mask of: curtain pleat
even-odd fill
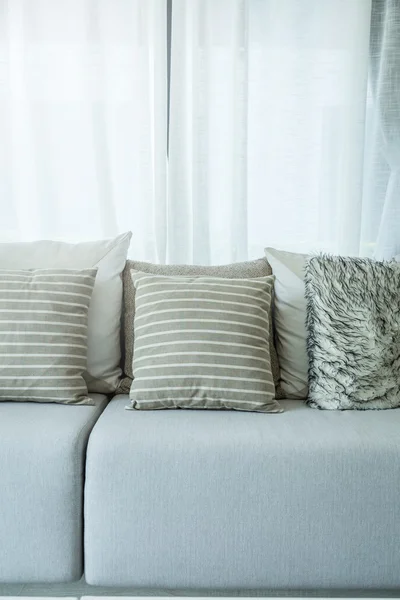
[[[370,95],[369,128],[365,146],[366,156],[366,167],[364,193],[366,198],[363,218],[364,238],[370,241],[370,253],[378,259],[389,258],[400,253],[400,39],[400,3],[396,0],[373,0],[372,9],[370,47],[370,79],[371,91]]]

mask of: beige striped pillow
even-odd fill
[[[251,279],[273,275],[272,270],[266,258],[263,257],[249,261],[215,266],[189,265],[174,265],[156,264],[138,261],[127,260],[123,275],[124,294],[122,319],[123,325],[123,353],[124,375],[116,393],[121,394],[129,393],[133,378],[132,367],[134,339],[135,289],[131,276],[131,270],[139,271],[154,275],[194,277],[214,277],[232,279]],[[277,354],[274,342],[272,319],[270,317],[270,329],[269,333],[271,365],[275,386],[275,394],[278,399],[284,397],[280,385],[280,372]]]
[[[136,290],[135,337],[133,363],[134,379],[130,391],[131,409],[189,408],[229,409],[268,412],[283,412],[275,398],[275,388],[271,370],[269,343],[269,319],[273,280],[272,276],[254,279],[232,279],[209,277],[179,277],[157,276],[132,270],[131,274]]]
[[[87,387],[82,375],[86,367],[87,357],[87,331],[88,311],[97,269],[74,270],[64,269],[41,269],[37,270],[0,270],[0,401],[23,401],[52,402],[70,404],[94,404],[88,397]]]

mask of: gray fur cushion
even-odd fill
[[[305,285],[307,304],[307,317],[309,368],[309,406],[325,409],[386,409],[400,406],[400,265],[394,262],[389,263],[373,261],[369,259],[319,256],[308,259],[305,271]]]
[[[251,261],[217,266],[175,265],[164,265],[128,260],[123,275],[124,290],[123,309],[123,354],[124,376],[116,393],[121,394],[129,393],[133,378],[132,363],[133,357],[134,331],[133,327],[135,311],[135,290],[131,276],[131,269],[155,275],[197,277],[203,276],[210,277],[218,277],[236,279],[246,279],[269,276],[273,272],[265,257]],[[276,390],[276,399],[282,398],[283,394],[280,387],[279,380],[280,376],[278,359],[274,343],[274,338],[272,328],[272,318],[270,318],[270,349],[271,367]]]

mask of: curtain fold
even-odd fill
[[[172,13],[169,149],[169,235],[168,258],[170,262],[216,263],[240,259],[247,251],[247,179],[246,156],[247,152],[248,26],[248,2],[240,0],[172,0]]]
[[[366,166],[364,191],[365,197],[365,204],[363,220],[364,236],[370,243],[366,251],[378,259],[390,258],[400,253],[400,3],[396,0],[373,0],[372,9],[370,47],[370,76],[369,125],[365,148],[366,152]]]

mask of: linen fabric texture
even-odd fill
[[[121,274],[124,268],[131,237],[131,233],[127,232],[113,239],[93,241],[73,244],[55,241],[41,241],[17,243],[0,243],[0,268],[5,269],[97,269],[97,274],[89,309],[88,324],[88,335],[87,366],[84,376],[89,392],[110,394],[114,392],[119,383],[121,375],[121,356],[120,327],[123,289]]]
[[[21,401],[52,402],[68,404],[91,404],[83,374],[86,367],[87,351],[88,310],[96,275],[96,269],[78,270],[0,270],[0,401]]]
[[[292,399],[305,399],[308,395],[308,367],[306,317],[306,304],[304,284],[304,270],[308,255],[283,251],[272,248],[266,248],[265,253],[275,278],[274,313],[275,335],[275,341],[280,370],[280,386],[282,393],[281,397]]]
[[[83,575],[83,490],[85,483],[85,468],[87,443],[93,428],[108,402],[106,395],[91,394],[91,406],[53,404],[39,404],[31,402],[0,402],[0,471],[1,475],[0,498],[0,583],[56,583],[78,581]]]
[[[293,598],[293,590],[302,590],[302,596],[316,597],[315,590],[354,590],[388,590],[400,587],[398,552],[400,535],[400,505],[398,501],[400,473],[400,408],[389,411],[314,411],[298,400],[282,400],[285,413],[276,416],[234,411],[136,411],[126,415],[127,396],[118,396],[111,400],[91,433],[87,452],[85,498],[85,578],[88,584],[136,588],[191,589],[204,596],[204,590],[218,590],[221,597],[228,590],[255,590],[254,596],[274,590],[271,595]]]
[[[275,398],[275,390],[270,363],[269,342],[269,315],[273,285],[273,277],[241,280],[205,277],[177,277],[157,276],[131,270],[131,276],[136,289],[135,340],[133,363],[134,379],[130,391],[131,409],[191,408],[230,409],[265,412],[282,412]]]
[[[320,256],[308,259],[305,272],[305,286],[307,302],[307,314],[309,367],[309,402],[310,406],[325,409],[384,409],[400,407],[400,265],[395,262],[388,263],[359,258]]]
[[[266,258],[264,257],[255,260],[216,266],[182,265],[161,265],[145,262],[127,260],[123,275],[124,296],[123,303],[123,332],[124,376],[116,393],[128,394],[132,383],[133,376],[132,367],[134,339],[135,293],[135,288],[131,276],[131,270],[141,271],[150,274],[168,276],[197,277],[203,276],[235,279],[258,278],[272,275],[272,270]],[[269,337],[269,347],[272,373],[275,386],[275,397],[279,400],[283,395],[279,382],[280,375],[278,358],[274,343],[273,320],[270,314]]]

